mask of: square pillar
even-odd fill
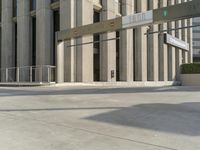
[[[175,48],[174,46],[168,45],[168,80],[170,81],[174,81],[176,76],[176,64],[175,66],[176,62],[175,53],[176,53]],[[168,29],[174,29],[175,27],[175,22],[173,21],[171,22],[169,22],[168,25]],[[175,4],[175,0],[169,0],[168,3],[168,5],[173,5]],[[169,31],[169,35],[170,34],[175,37],[175,31]]]
[[[1,42],[1,69],[2,67],[1,76],[1,81],[4,82],[6,81],[6,68],[14,67],[16,66],[15,61],[15,55],[14,39],[15,41],[14,37],[15,33],[14,32],[13,13],[13,1],[11,0],[2,0],[2,16],[1,29],[2,33]],[[15,71],[10,71],[8,72],[9,76],[8,80],[14,81],[15,79]]]
[[[75,26],[76,21],[75,14],[76,9],[75,6],[76,2],[73,0],[60,0],[60,30],[64,30],[72,28],[76,27]],[[70,47],[71,45],[75,45],[75,40],[71,39],[73,40],[65,41],[64,44],[64,64],[64,81],[67,82],[74,82],[75,80],[75,47]]]
[[[100,45],[100,81],[115,82],[116,80],[116,40],[111,40],[113,41],[103,41]],[[102,21],[114,18],[116,17],[115,5],[115,1],[107,0],[102,0],[103,11],[102,12]],[[105,40],[113,38],[116,38],[116,32],[109,32],[111,33],[106,33],[102,34],[100,38],[101,40]]]
[[[188,63],[193,63],[193,29],[192,28],[188,28],[187,33],[189,34],[187,35],[189,46],[188,59]],[[193,19],[191,18],[189,19],[187,19],[187,24],[188,26],[192,26],[193,25],[192,21],[193,23]],[[191,0],[186,0],[189,1],[193,1]]]
[[[187,35],[189,46],[188,59],[188,63],[193,63],[193,36],[192,32],[193,34],[192,28],[189,28],[187,29],[188,33],[188,37]],[[192,19],[188,19],[187,21],[187,25],[190,26],[192,26]]]
[[[147,81],[147,35],[144,34],[147,32],[148,27],[139,27],[135,29],[136,35],[135,40],[136,40],[135,57],[135,80],[138,81]],[[147,3],[143,1],[137,1],[137,13],[142,12],[147,10]]]
[[[188,42],[188,37],[187,39],[188,35],[188,29],[186,28],[187,29],[182,29],[182,39],[183,41]],[[183,64],[188,63],[188,51],[183,50],[182,53],[183,59],[183,63],[185,63]],[[187,25],[187,19],[183,19],[185,20],[182,20],[182,27],[186,27]],[[187,0],[182,0],[182,2],[187,2]]]
[[[93,82],[93,44],[88,44],[86,45],[76,46],[76,81],[79,82]],[[77,26],[87,25],[88,24],[92,24],[93,22],[93,2],[90,0],[79,0],[76,4],[77,9],[76,14]],[[81,44],[93,41],[93,36],[89,35],[81,38],[79,38],[76,40],[76,44]]]
[[[182,54],[182,50],[178,48],[176,48],[176,80],[179,81],[180,79],[180,67],[183,62]],[[180,30],[176,30],[176,33],[175,34],[177,38],[181,39],[182,37],[182,31]],[[180,28],[182,24],[181,20],[177,21],[175,23],[176,28]],[[176,0],[175,2],[176,4],[181,3],[181,0]]]
[[[119,72],[120,81],[133,81],[133,29],[126,29],[128,30],[121,31],[120,34],[120,48],[119,57],[120,68]],[[122,3],[122,15],[125,16],[132,14],[133,14],[134,10],[134,5],[132,0],[124,0],[124,3]]]
[[[37,0],[36,5],[36,65],[41,67],[40,68],[36,70],[36,80],[39,81],[47,81],[47,70],[46,66],[44,69],[44,65],[49,65],[53,64],[53,33],[52,20],[53,16],[52,15],[52,11],[50,7],[51,0]]]
[[[159,80],[162,81],[168,81],[168,48],[166,44],[164,42],[164,36],[163,32],[159,34]],[[167,28],[167,23],[164,23],[159,25],[159,29],[160,31],[168,29]],[[164,7],[168,6],[167,5],[167,0],[161,0],[160,5],[161,8]]]
[[[17,34],[17,66],[20,67],[19,72],[19,81],[23,82],[27,82],[30,81],[29,71],[29,67],[27,66],[31,66],[31,57],[30,38],[31,33],[30,32],[30,8],[29,10],[30,5],[30,1],[26,0],[17,0]],[[28,67],[23,67],[26,66]]]
[[[148,64],[147,62],[148,66],[147,68],[148,72],[148,81],[157,81],[159,80],[158,75],[158,34],[156,33],[154,34],[147,35],[148,41]],[[149,5],[150,3],[150,9],[157,9],[158,7],[158,0],[150,0]],[[150,25],[149,28],[148,32],[151,32],[158,31],[158,25]]]

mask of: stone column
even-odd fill
[[[175,49],[175,47],[173,46],[168,45],[168,79],[169,81],[173,81],[175,80],[176,72],[176,68],[175,63],[176,65],[175,61],[176,63],[175,52],[176,54]],[[175,23],[174,21],[169,23],[168,24],[168,29],[174,29],[175,27]],[[175,4],[175,0],[169,0],[168,3],[168,5],[173,5]],[[175,31],[169,31],[169,35],[170,33],[174,38],[175,36]]]
[[[182,56],[182,50],[178,48],[176,48],[176,80],[180,80],[180,67],[183,61],[181,60],[183,59]],[[181,39],[182,38],[182,34],[181,30],[176,30],[176,34],[175,32],[176,37]],[[176,28],[180,28],[181,26],[181,20],[177,21],[175,23]],[[176,4],[181,3],[181,0],[176,0],[175,2]]]
[[[36,64],[37,66],[41,66],[36,72],[36,79],[39,81],[47,81],[47,68],[41,67],[45,65],[49,65],[53,64],[53,42],[53,38],[52,19],[52,11],[50,7],[51,0],[37,0],[36,9]]]
[[[186,42],[188,42],[188,37],[187,39],[188,35],[188,29],[186,28],[187,29],[182,29],[182,40]],[[183,59],[183,63],[188,63],[188,51],[183,50],[182,53]],[[185,20],[182,20],[182,27],[186,27],[187,25],[187,19],[183,19]],[[182,0],[182,2],[187,2],[187,0]]]
[[[93,80],[93,44],[90,44],[86,45],[76,46],[76,81],[79,82],[92,82]],[[93,2],[90,0],[79,0],[76,4],[77,10],[76,14],[77,26],[80,26],[93,23]],[[93,35],[88,35],[90,36],[85,36],[76,40],[77,44],[85,43],[93,41]]]
[[[3,69],[13,67],[15,67],[15,58],[14,41],[14,24],[12,19],[13,17],[13,5],[12,0],[2,0],[2,27],[1,25],[2,33],[2,38],[1,51],[1,68]],[[6,71],[4,70],[2,70],[1,75],[1,81],[4,82],[6,81],[6,75],[5,77]],[[9,72],[9,79],[13,80],[15,79],[15,75],[14,70],[13,72]]]
[[[148,35],[148,64],[147,62],[148,66],[148,81],[158,81],[158,34],[156,33],[154,34],[152,34]],[[150,9],[157,9],[158,7],[158,0],[150,0],[149,5],[150,3]],[[151,32],[158,31],[158,25],[151,25],[148,31]]]
[[[133,81],[133,29],[129,29],[120,32],[120,55],[119,53],[120,61],[120,81]],[[134,7],[133,0],[124,0],[124,2],[122,4],[122,15],[125,16],[132,14],[133,14],[134,10]]]
[[[30,38],[30,1],[26,0],[17,0],[17,22],[17,61],[17,66],[23,68],[20,68],[19,73],[19,81],[23,82],[28,81],[30,81],[29,74],[29,67],[23,67],[26,66],[30,66],[31,64],[31,57]]]
[[[110,41],[105,41],[101,43],[100,54],[100,80],[103,81],[107,81],[109,82],[116,81],[116,41],[114,40]],[[103,9],[102,14],[102,21],[105,20],[111,19],[116,17],[115,6],[115,1],[111,0],[102,0]],[[111,39],[112,38],[116,38],[116,32],[112,32],[110,33],[106,33],[101,35],[101,40]],[[111,76],[112,73],[115,76]]]
[[[146,33],[148,28],[146,27],[139,27],[135,29],[136,35],[135,39],[136,41],[135,58],[136,62],[135,60],[135,80],[138,81],[147,81],[147,36],[144,34]],[[142,12],[147,10],[147,3],[141,0],[140,0],[138,1],[137,2],[137,13]]]
[[[192,38],[193,40],[192,28],[188,28],[188,42],[190,45],[190,49],[188,53],[188,63],[193,63],[193,42]],[[192,20],[194,19],[190,18],[192,19],[188,19],[188,20],[187,23],[188,21],[188,26],[192,26]],[[191,1],[193,0],[189,0],[187,1]]]
[[[193,63],[193,36],[192,32],[193,34],[193,29],[192,28],[188,28],[188,34],[187,38],[188,36],[188,41],[190,48],[189,52],[188,53],[188,63]],[[192,21],[193,19],[192,18],[187,20],[187,24],[188,26],[192,26]],[[191,1],[193,0],[189,0],[187,1]]]
[[[193,63],[193,39],[192,28],[188,28],[188,37],[187,35],[189,45],[190,47],[188,54],[188,63]],[[187,21],[187,25],[190,26],[192,26],[192,19],[188,19]]]
[[[168,79],[168,51],[167,46],[164,42],[164,35],[165,34],[161,33],[159,35],[159,80],[162,81],[167,81]],[[166,7],[167,5],[167,0],[161,0],[160,5],[160,7]],[[162,23],[164,24],[159,25],[160,27],[161,32],[162,30],[166,30],[167,28],[167,23]]]
[[[75,1],[73,0],[60,0],[60,30],[64,30],[69,29],[75,27],[75,21],[76,23],[75,16]],[[70,45],[74,45],[75,43],[75,41],[74,40],[70,40],[65,42],[64,43],[64,47],[65,45],[64,52],[64,81],[69,82],[74,82],[75,80],[75,64],[74,60],[75,54],[75,47],[69,47]]]

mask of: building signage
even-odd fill
[[[111,32],[119,30],[122,28],[122,17],[118,17],[118,18],[113,19],[100,22],[92,24],[90,24],[73,28],[70,29],[57,32],[57,40],[60,41],[64,40],[68,40],[72,38],[75,38],[83,36],[96,34],[99,33]]]
[[[188,43],[177,38],[172,36],[172,35],[165,33],[164,35],[165,43],[168,44],[169,44],[178,48],[189,51],[189,44]]]
[[[122,17],[122,28],[131,28],[144,25],[151,24],[153,23],[153,12],[151,9],[150,11],[142,12],[144,13],[139,13],[127,16]]]
[[[200,0],[193,0],[191,1],[190,1],[178,4],[165,7],[164,7],[157,9],[153,10],[153,22],[159,24],[157,23],[161,23],[169,21],[173,21],[178,20],[191,18],[200,16]]]

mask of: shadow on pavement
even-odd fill
[[[112,124],[126,126],[146,129],[163,132],[193,136],[200,136],[200,103],[183,103],[179,104],[144,104],[136,105],[132,107],[124,108],[117,110],[93,116],[86,118],[85,119]]]
[[[200,136],[200,102],[190,102],[192,103],[170,104],[161,103],[141,104],[130,107],[93,107],[61,108],[36,108],[30,109],[0,109],[0,112],[29,112],[52,111],[50,112],[59,111],[79,111],[90,110],[110,110],[107,112],[92,116],[85,118],[81,118],[88,120],[97,122],[101,122],[110,124],[117,125],[132,127],[144,129],[175,134],[187,135],[192,136]]]

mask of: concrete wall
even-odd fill
[[[180,77],[181,81],[183,86],[200,86],[200,74],[181,74]]]

